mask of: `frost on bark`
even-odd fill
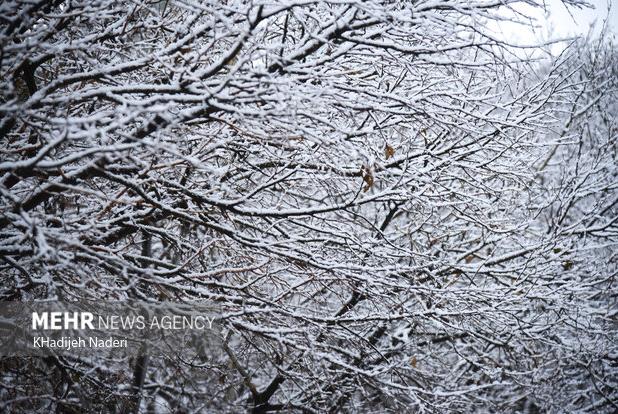
[[[520,58],[524,53],[492,35],[485,23],[499,18],[508,1],[211,1],[13,0],[0,3],[0,299],[15,301],[61,299],[205,301],[217,304],[224,327],[225,349],[221,359],[191,362],[151,357],[143,373],[137,360],[0,359],[0,406],[6,411],[122,412],[137,403],[144,412],[529,412],[615,412],[618,403],[617,266],[617,55],[610,42],[575,42],[558,57],[540,62]],[[133,394],[137,371],[142,375],[140,399]]]

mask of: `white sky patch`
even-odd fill
[[[511,21],[491,22],[488,26],[494,36],[515,45],[530,46],[544,42],[549,42],[564,39],[571,39],[578,36],[585,36],[590,33],[594,36],[598,36],[605,20],[607,20],[608,29],[615,37],[618,33],[618,0],[588,0],[589,7],[582,7],[570,6],[559,0],[545,0],[543,6],[535,7],[522,3],[515,4],[510,9],[506,7],[502,8],[502,16],[516,20],[525,21],[533,25],[522,24]],[[553,54],[561,51],[566,45],[566,41],[559,44],[553,45],[549,50]]]

